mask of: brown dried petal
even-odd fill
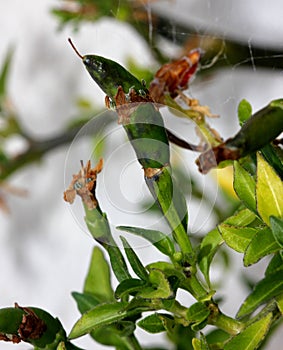
[[[103,159],[100,160],[96,166],[97,167],[91,168],[91,163],[89,159],[86,166],[82,166],[79,172],[73,175],[72,181],[70,185],[64,193],[64,200],[72,204],[74,201],[76,195],[79,195],[82,199],[83,203],[90,209],[94,209],[97,205],[97,201],[95,197],[95,191],[97,175],[102,170],[103,164]]]

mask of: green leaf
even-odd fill
[[[208,285],[210,285],[210,281],[209,274],[210,266],[215,255],[219,247],[224,241],[222,237],[217,229],[213,229],[215,230],[210,231],[203,239],[200,246],[200,250],[198,256],[198,262],[200,269],[203,274]]]
[[[282,249],[283,247],[283,219],[273,216],[271,216],[270,219],[270,223],[272,231],[273,234],[275,239]]]
[[[249,209],[245,208],[237,212],[232,216],[231,216],[224,221],[225,224],[233,226],[246,226],[250,225],[253,221],[257,219],[256,215],[251,211]]]
[[[100,301],[95,298],[94,295],[90,294],[74,292],[72,292],[72,295],[76,302],[79,310],[81,314],[82,314],[100,304]]]
[[[267,276],[277,271],[282,268],[283,264],[283,258],[280,253],[276,253],[278,254],[275,254],[269,263],[267,267],[265,272],[265,276]]]
[[[265,223],[269,226],[269,217],[274,216],[283,218],[283,184],[280,178],[271,166],[266,162],[262,156],[258,152],[257,157],[257,184],[256,188],[257,208],[258,212]]]
[[[220,224],[218,228],[226,244],[233,249],[238,252],[243,253],[246,249],[257,232],[256,229],[248,227],[244,227],[232,226],[224,224]]]
[[[252,113],[252,108],[250,104],[247,100],[243,99],[244,100],[241,100],[238,106],[238,117],[240,126],[241,126],[251,117]]]
[[[238,350],[242,349],[249,350],[253,350],[257,349],[267,333],[270,327],[272,319],[272,313],[269,313],[263,318],[258,321],[253,323],[245,329],[240,333],[234,337],[224,346],[224,350]]]
[[[142,291],[138,293],[139,297],[148,299],[157,298],[166,299],[172,297],[172,291],[170,287],[170,284],[163,272],[159,270],[151,270],[149,274],[149,281],[151,285],[152,286],[145,287]]]
[[[200,339],[194,338],[192,341],[193,349],[196,350],[209,350],[210,348],[203,334],[201,334],[201,338]]]
[[[244,257],[244,265],[247,266],[251,265],[255,263],[265,256],[269,254],[277,252],[280,248],[273,235],[271,231],[268,227],[262,227],[264,228],[259,228],[249,244],[245,252]]]
[[[132,345],[127,337],[131,335],[135,329],[134,323],[130,321],[120,321],[108,326],[100,327],[96,329],[90,333],[92,338],[96,340],[99,343],[104,345],[113,346],[120,350],[132,350]]]
[[[144,318],[140,321],[138,322],[138,326],[146,331],[150,333],[159,333],[165,331],[166,329],[164,325],[164,318],[168,318],[173,324],[173,321],[172,316],[165,314],[154,313]]]
[[[226,341],[230,338],[230,335],[224,331],[220,329],[215,329],[206,335],[207,342],[210,344],[213,344],[218,343],[218,344],[222,343]],[[219,348],[220,350],[220,347]]]
[[[202,302],[197,302],[188,308],[186,316],[187,320],[191,323],[201,324],[204,320],[206,320],[209,315],[210,315],[210,311],[205,304],[201,303]]]
[[[146,282],[142,280],[136,279],[130,278],[132,279],[123,280],[117,287],[115,291],[115,297],[118,299],[122,298],[123,296],[132,295],[141,290],[145,287],[146,283]]]
[[[12,48],[10,48],[7,53],[3,64],[1,68],[0,77],[0,103],[2,102],[1,100],[7,93],[7,83],[11,64],[14,51],[14,49]],[[0,111],[1,109],[1,104],[0,106]]]
[[[280,153],[281,151],[279,147],[277,145],[277,147],[271,144],[268,144],[260,150],[262,154],[266,160],[270,165],[277,173],[279,175],[282,180],[283,178],[283,161],[281,156],[280,158]]]
[[[269,275],[263,279],[256,285],[251,293],[246,299],[240,308],[237,314],[238,318],[248,315],[254,311],[257,307],[275,297],[283,292],[283,278],[282,280],[283,272],[283,267],[275,273]]]
[[[155,230],[143,229],[144,228],[125,226],[118,226],[117,229],[124,231],[129,232],[142,237],[149,241],[159,250],[164,254],[168,256],[172,256],[175,252],[174,244],[173,243],[169,236],[159,231]]]
[[[113,291],[111,286],[110,275],[110,271],[109,266],[100,248],[98,247],[94,247],[89,268],[86,279],[84,285],[84,293],[91,294],[96,298],[101,301],[114,301]]]
[[[122,254],[120,250],[117,246],[112,245],[108,245],[106,249],[109,255],[112,269],[116,277],[119,282],[123,281],[123,280],[131,278],[131,276],[128,270],[126,263]]]
[[[64,343],[63,341],[59,343],[56,349],[57,350],[67,350],[65,343],[65,341]]]
[[[129,263],[130,263],[133,270],[139,278],[145,281],[149,280],[148,279],[148,273],[147,271],[138,257],[127,241],[124,237],[120,236],[120,238],[122,241]]]
[[[44,310],[42,309],[31,307],[32,311],[37,315],[37,317],[45,322],[47,329],[40,338],[36,339],[30,339],[29,342],[33,345],[35,349],[39,349],[50,346],[56,346],[62,341],[66,342],[66,334],[64,329],[60,321]],[[69,347],[73,346],[71,343]],[[74,346],[73,349],[77,349]]]
[[[234,189],[240,200],[244,203],[246,207],[254,212],[256,212],[256,198],[255,200],[256,186],[255,181],[251,175],[238,163],[240,162],[235,161],[234,164]]]
[[[164,276],[168,279],[170,279],[170,277],[176,277],[179,281],[183,281],[185,279],[185,275],[179,270],[174,267],[175,266],[168,262],[163,262],[158,261],[158,262],[151,263],[147,265],[147,269],[151,271],[152,270],[159,270],[163,272]]]
[[[102,245],[107,252],[109,256],[112,269],[115,275],[119,282],[125,279],[131,278],[130,274],[126,265],[125,260],[112,235],[109,224],[106,214],[101,212],[99,206],[94,209],[88,209],[86,205],[84,207],[86,215],[85,217],[85,221],[90,232],[93,237],[98,243]]]
[[[102,326],[109,325],[122,319],[126,317],[128,313],[125,309],[128,303],[124,302],[118,302],[120,303],[115,303],[101,304],[83,314],[81,318],[77,321],[70,332],[69,339],[74,339],[86,334],[97,328]]]
[[[277,298],[276,296],[276,301],[278,309],[279,309],[282,316],[283,316],[283,294],[280,294]]]

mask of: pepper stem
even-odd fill
[[[68,41],[73,49],[80,58],[83,59],[83,57],[79,52],[73,43],[71,39],[72,38],[68,38]]]

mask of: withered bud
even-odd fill
[[[84,204],[90,209],[95,209],[97,206],[97,201],[95,196],[95,192],[96,184],[97,174],[100,173],[103,167],[103,159],[100,159],[97,165],[93,168],[91,168],[91,163],[89,159],[85,167],[81,160],[81,168],[78,173],[73,175],[73,179],[71,183],[67,189],[64,193],[64,200],[72,204],[77,194],[81,197]]]

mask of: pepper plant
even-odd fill
[[[18,343],[22,341],[28,342],[36,349],[79,349],[72,340],[88,334],[97,342],[121,350],[140,350],[144,348],[134,331],[139,328],[153,334],[166,334],[171,347],[177,350],[190,349],[198,350],[217,349],[231,350],[263,348],[264,342],[273,329],[283,321],[283,170],[282,141],[279,137],[283,130],[283,98],[272,101],[264,108],[254,113],[248,101],[241,101],[238,108],[239,132],[225,141],[208,125],[206,118],[210,113],[208,108],[187,97],[184,93],[204,56],[198,47],[176,61],[161,65],[151,81],[141,81],[117,62],[95,55],[81,55],[69,40],[93,79],[106,94],[106,106],[111,109],[124,129],[134,151],[146,184],[170,230],[170,235],[161,230],[132,226],[120,226],[122,249],[119,242],[115,241],[108,218],[95,191],[103,168],[103,160],[96,159],[97,165],[92,167],[90,160],[82,161],[77,173],[64,193],[64,199],[72,204],[77,196],[81,197],[87,228],[96,242],[82,292],[71,293],[81,314],[69,333],[64,329],[60,321],[40,308],[18,306],[0,309],[0,340]],[[215,228],[205,233],[200,241],[192,240],[188,225],[189,209],[178,182],[174,179],[170,151],[170,143],[200,153],[196,162],[201,173],[205,174],[215,167],[233,166],[233,185],[238,201],[233,213],[218,222]],[[234,316],[224,314],[215,296],[218,287],[211,281],[212,262],[222,245],[243,255],[243,263],[245,267],[255,264],[266,256],[270,257],[263,278],[257,282]],[[181,114],[194,121],[198,127],[201,141],[198,146],[178,137],[165,127],[161,112],[163,107],[169,107],[173,114]],[[145,265],[122,232],[140,236],[151,244],[163,255],[163,259]],[[9,159],[2,157],[3,178],[30,158],[25,158],[19,165],[9,168]],[[193,297],[194,301],[190,306],[184,306],[177,295],[180,290]],[[9,59],[7,59],[0,81],[4,87]],[[112,271],[119,284],[114,289],[111,277]],[[16,123],[13,131],[21,132]],[[57,144],[68,142],[59,138]],[[164,348],[146,347],[151,350]],[[35,151],[34,158],[41,157]]]

